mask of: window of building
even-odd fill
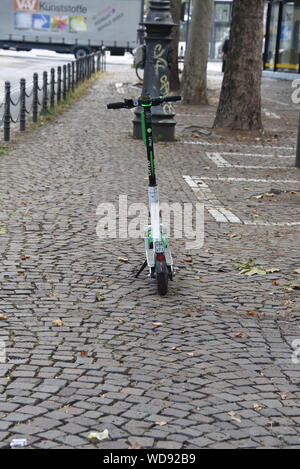
[[[281,25],[280,32],[280,38],[277,65],[276,63],[276,68],[287,72],[297,72],[299,69],[299,38],[300,16],[300,6],[292,2],[283,4]]]
[[[279,4],[272,5],[270,17],[269,28],[267,32],[268,39],[267,56],[266,54],[265,68],[274,70],[275,64],[276,50],[277,32],[278,26],[279,8]]]

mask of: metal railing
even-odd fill
[[[5,87],[4,102],[0,104],[0,113],[2,108],[4,110],[0,119],[0,128],[3,124],[4,136],[4,141],[9,143],[11,135],[11,123],[19,123],[19,130],[22,132],[26,130],[27,115],[31,115],[33,124],[39,121],[39,116],[49,115],[56,105],[66,100],[70,92],[74,92],[79,85],[90,78],[95,72],[104,72],[106,69],[106,58],[105,49],[101,51],[91,54],[85,56],[65,65],[56,68],[51,68],[50,72],[43,71],[41,87],[39,74],[34,72],[32,83],[28,86],[24,78],[20,79],[20,86],[18,99],[14,102],[11,96],[11,82],[5,81]]]

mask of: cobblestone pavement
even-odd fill
[[[98,204],[104,201],[118,203],[120,194],[128,194],[129,202],[147,202],[146,163],[142,143],[130,138],[132,113],[124,110],[107,112],[105,103],[138,94],[133,71],[108,73],[94,84],[90,93],[53,122],[16,138],[8,155],[0,157],[0,182],[1,204],[0,230],[1,258],[0,339],[6,344],[6,362],[0,365],[0,447],[7,447],[12,438],[26,437],[30,448],[124,448],[140,446],[146,448],[300,448],[300,366],[297,347],[300,338],[299,305],[299,225],[299,182],[299,171],[293,167],[297,108],[289,103],[290,83],[264,79],[265,136],[235,137],[197,134],[190,126],[210,128],[215,110],[214,106],[205,107],[176,105],[178,137],[174,143],[158,143],[156,147],[158,177],[162,201],[194,202],[205,199],[205,243],[200,251],[186,252],[184,240],[172,240],[177,274],[167,297],[157,297],[155,285],[143,273],[137,280],[132,275],[143,259],[142,240],[99,239],[96,234]],[[253,258],[257,265],[281,270],[266,275],[244,276],[233,265]],[[88,432],[108,430],[111,439],[92,444],[87,438]],[[212,99],[222,76],[217,73],[209,78]],[[276,188],[283,192],[254,199],[253,195]],[[128,258],[129,262],[120,262],[119,257]]]

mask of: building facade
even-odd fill
[[[279,0],[274,0],[267,2],[265,17],[266,27],[264,54],[264,69],[271,71],[295,73],[300,73],[299,61],[300,53],[300,0],[293,1]]]
[[[225,40],[229,35],[231,22],[232,10],[232,0],[216,0],[214,3],[214,9],[212,27],[209,54],[210,59],[219,59],[221,55],[222,50],[222,46]]]

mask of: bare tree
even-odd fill
[[[185,57],[184,67],[182,79],[182,92],[183,102],[187,104],[207,104],[207,69],[208,53],[212,20],[213,8],[213,0],[194,0],[192,7],[192,16],[188,42]]]
[[[180,84],[178,64],[178,50],[180,30],[179,28],[181,16],[181,0],[171,0],[170,2],[171,14],[175,25],[172,30],[172,39],[171,48],[172,52],[171,56],[170,73],[169,77],[170,85],[170,90],[175,92],[180,89]]]
[[[261,113],[261,82],[262,60],[263,26],[263,22],[264,0],[234,0],[232,23],[229,42],[229,46],[226,63],[219,104],[214,124],[215,128],[225,128],[233,130],[262,130]]]

